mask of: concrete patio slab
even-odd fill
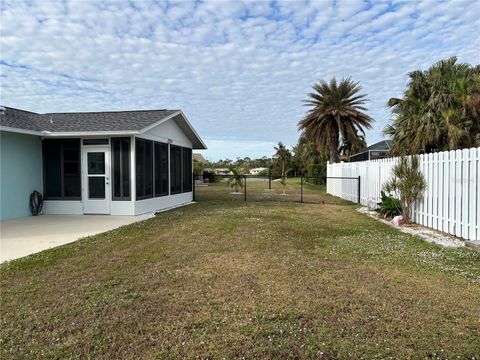
[[[0,224],[0,262],[12,260],[75,241],[83,237],[94,235],[114,229],[121,226],[145,220],[153,216],[152,214],[138,216],[85,215],[46,215],[34,216],[2,221]]]

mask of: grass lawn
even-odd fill
[[[160,214],[155,218],[5,264],[0,267],[1,280],[1,347],[0,358],[213,358],[374,358],[480,358],[480,253],[465,249],[445,249],[404,234],[356,212],[355,205],[345,203],[312,189],[310,195],[320,200],[314,204],[301,204],[291,201],[274,201],[277,193],[270,193],[262,201],[245,201],[229,194],[224,183],[198,189],[199,203]],[[264,184],[247,184],[253,190],[257,190],[259,200]],[[288,192],[296,191],[297,183],[291,181]]]

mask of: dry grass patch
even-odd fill
[[[243,202],[224,197],[222,188],[212,187],[199,204],[160,214],[155,218],[9,263],[1,266],[1,358],[8,358],[305,358],[331,359],[336,358],[480,358],[480,254],[466,249],[444,249],[398,232],[354,211],[355,207],[317,193],[329,204],[321,205],[286,202]]]

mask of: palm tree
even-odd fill
[[[480,96],[475,98],[466,100],[464,104],[464,116],[472,120],[472,124],[471,131],[470,135],[473,148],[474,147],[480,147]]]
[[[279,142],[277,147],[273,147],[276,151],[275,155],[274,156],[281,164],[282,170],[281,183],[283,187],[283,190],[282,195],[286,195],[286,191],[285,193],[287,181],[286,176],[286,166],[289,161],[290,163],[291,156],[292,156],[290,151],[284,146],[282,142]]]
[[[244,177],[241,172],[239,168],[233,167],[229,169],[232,173],[231,177],[229,177],[227,184],[232,188],[234,188],[236,194],[237,193],[238,193],[239,188],[243,189],[243,179]]]
[[[293,148],[294,155],[293,159],[294,165],[299,170],[301,174],[305,175],[313,165],[324,165],[328,159],[328,148],[324,146],[325,147],[318,147],[315,143],[308,132],[302,131],[299,138],[297,144]],[[308,176],[316,176],[313,173]]]
[[[358,134],[364,135],[364,129],[370,129],[374,120],[363,112],[367,111],[364,105],[366,101],[365,95],[359,94],[361,87],[358,82],[351,81],[351,78],[342,79],[338,84],[334,77],[329,84],[323,80],[313,86],[314,91],[308,94],[309,99],[305,100],[305,104],[311,108],[303,119],[298,123],[299,129],[310,133],[317,146],[328,146],[330,154],[330,162],[338,162],[339,158],[338,153],[340,138],[353,142],[358,136]]]
[[[350,156],[359,152],[367,147],[367,144],[363,135],[358,135],[358,136],[348,139],[343,138],[341,144],[339,148],[339,153],[349,158]]]
[[[282,177],[283,179],[286,175],[285,170],[286,172],[286,166],[289,161],[291,157],[291,153],[285,146],[282,142],[279,142],[277,147],[273,147],[276,151],[275,155],[273,156],[281,163],[282,171]]]
[[[480,136],[480,128],[477,124],[479,119],[474,105],[480,101],[480,66],[473,67],[467,64],[457,63],[456,57],[437,62],[425,71],[414,71],[408,74],[410,79],[404,94],[403,98],[391,98],[388,103],[394,117],[393,123],[385,128],[384,133],[392,137],[393,141],[391,151],[394,154],[408,153],[412,154],[444,150],[451,150],[468,147],[475,146]]]

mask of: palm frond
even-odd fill
[[[358,82],[355,82],[350,78],[344,78],[338,82],[334,77],[328,83],[323,80],[313,85],[313,91],[307,94],[308,99],[304,100],[304,105],[310,107],[304,118],[299,121],[298,126],[300,130],[306,133],[310,133],[316,145],[328,143],[331,153],[331,161],[336,161],[332,157],[338,157],[338,150],[339,138],[359,137],[358,133],[364,134],[364,129],[371,129],[374,120],[366,114],[366,110],[365,104],[367,100],[365,95],[360,93],[362,88]]]

